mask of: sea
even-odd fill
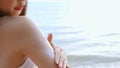
[[[53,33],[53,41],[59,46],[64,49],[68,59],[68,62],[70,66],[70,68],[120,68],[120,12],[119,14],[120,10],[119,7],[120,5],[117,0],[102,0],[98,1],[94,0],[80,0],[77,2],[72,1],[68,2],[29,2],[28,5],[27,16],[33,20],[44,34],[46,38],[49,33]]]

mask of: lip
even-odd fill
[[[15,7],[15,10],[19,11],[23,9],[23,6],[17,6],[19,7]]]

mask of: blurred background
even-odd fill
[[[47,38],[48,33],[52,32],[54,36],[53,40],[54,40],[56,44],[64,49],[67,55],[69,63],[71,67],[72,68],[96,68],[100,67],[99,68],[105,67],[103,68],[120,68],[120,62],[119,64],[120,58],[120,1],[118,0],[29,0],[27,15],[29,17],[40,27],[40,29],[45,35]]]

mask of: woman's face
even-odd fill
[[[24,0],[0,0],[0,11],[4,12],[10,15],[11,16],[18,16],[20,14],[24,7],[26,3],[26,1]]]

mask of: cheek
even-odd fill
[[[15,8],[14,7],[13,5],[6,4],[8,5],[0,5],[0,8],[6,11],[11,11]]]
[[[11,1],[11,0],[9,1],[11,2],[9,2],[4,6],[8,9],[7,10],[11,11],[14,10],[14,9],[16,5],[16,3]]]

